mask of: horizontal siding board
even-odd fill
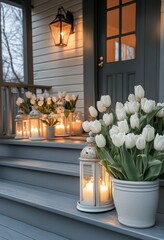
[[[47,62],[52,61],[59,59],[65,59],[75,57],[83,56],[83,48],[76,48],[78,49],[73,49],[65,51],[53,53],[45,55],[39,56],[34,57],[34,64]]]
[[[60,68],[61,66],[64,67],[70,67],[76,65],[82,65],[83,63],[83,57],[81,56],[79,57],[67,59],[64,59],[50,62],[46,63],[36,64],[34,65],[34,69],[35,73],[37,71],[41,71],[53,69]]]
[[[78,74],[82,74],[83,72],[83,66],[74,66],[72,67],[68,67],[55,69],[51,70],[41,71],[34,72],[35,77],[38,79],[40,79],[50,77],[57,76],[55,77],[60,76],[65,76],[72,75],[73,72],[74,75]]]
[[[79,84],[70,86],[68,85],[62,86],[62,90],[61,87],[57,86],[59,87],[52,87],[51,92],[52,92],[56,93],[54,92],[64,91],[69,93],[70,92],[74,92],[75,93],[81,91],[83,91],[83,84]]]
[[[53,46],[51,46],[46,48],[40,49],[33,51],[33,55],[34,57],[36,56],[40,56],[46,54],[51,54],[56,47],[53,42]],[[78,48],[83,47],[83,40],[78,40],[80,41],[75,41],[69,42],[69,49],[74,49],[78,47]]]
[[[70,75],[72,76],[61,77],[63,76],[50,78],[48,79],[43,79],[37,80],[34,82],[38,85],[43,85],[44,82],[47,86],[63,86],[67,84],[67,85],[82,84],[83,82],[83,75],[73,75],[75,76]]]

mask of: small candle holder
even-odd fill
[[[74,113],[72,118],[71,125],[71,135],[73,136],[77,136],[82,134],[83,132],[82,125],[83,121],[82,120],[82,116],[81,112],[78,112]]]
[[[15,139],[24,139],[29,137],[29,120],[27,115],[23,114],[24,113],[20,110],[19,109],[18,114],[15,119],[15,131],[16,129]]]
[[[42,140],[44,139],[43,134],[43,130],[41,118],[41,113],[36,109],[34,108],[36,107],[32,107],[32,110],[29,115],[29,126],[30,132],[29,139],[32,140]]]
[[[114,208],[112,193],[112,188],[111,177],[106,171],[103,165],[101,165],[99,157],[98,157],[96,149],[94,145],[94,137],[91,136],[87,138],[87,146],[82,150],[79,160],[80,158],[80,200],[77,204],[77,209],[81,211],[88,212],[102,212],[106,211],[111,210]]]

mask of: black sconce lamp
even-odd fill
[[[74,32],[73,25],[74,17],[73,19],[73,14],[69,11],[66,12],[64,8],[63,7],[59,7],[61,8],[58,8],[58,12],[55,19],[49,24],[54,41],[56,46],[67,46],[68,41],[69,37],[69,35],[73,33]]]

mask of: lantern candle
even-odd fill
[[[101,186],[100,184],[100,198],[102,202],[110,200],[109,199],[109,198],[108,195],[109,197],[108,191],[108,187],[104,185],[104,182]]]
[[[88,202],[93,201],[93,184],[90,180],[83,189],[83,200],[86,201],[90,201]]]

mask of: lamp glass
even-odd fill
[[[50,26],[53,38],[56,46],[67,46],[68,41],[71,30],[72,25],[71,24],[61,20],[58,20],[58,21],[51,23]]]

